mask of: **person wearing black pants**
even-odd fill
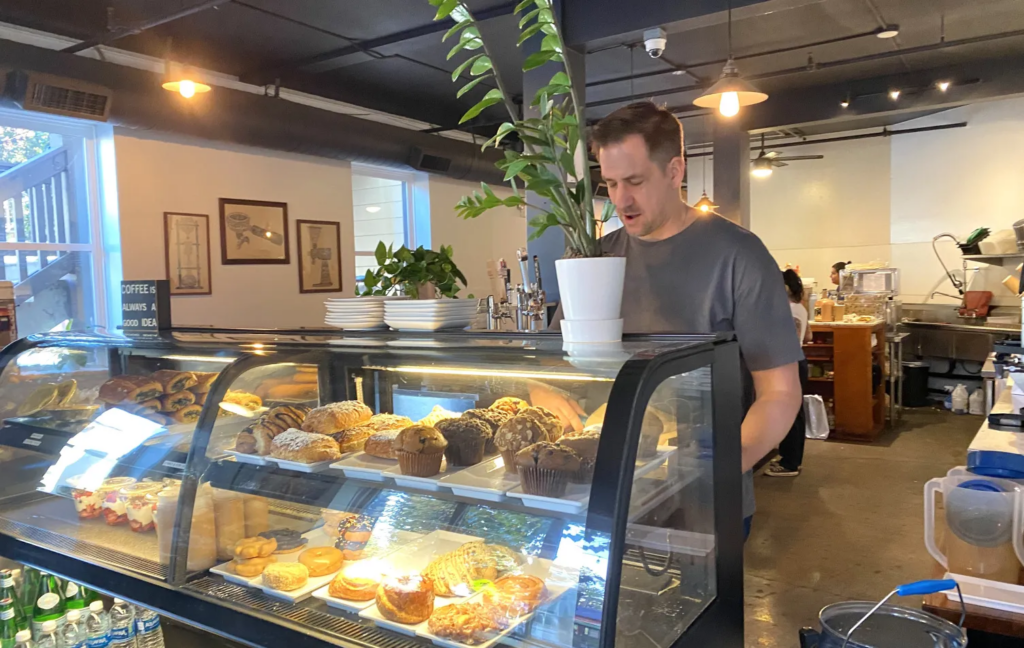
[[[774,477],[794,477],[800,474],[804,452],[806,427],[805,410],[802,406],[798,411],[794,422],[786,436],[779,444],[779,459],[771,463],[766,469],[764,475]],[[797,335],[802,342],[807,341],[810,336],[807,311],[802,302],[804,294],[803,284],[798,274],[793,269],[788,269],[783,272],[783,278],[786,286]],[[802,395],[808,392],[808,365],[805,358],[797,363]]]

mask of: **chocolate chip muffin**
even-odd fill
[[[428,477],[440,473],[444,451],[448,444],[444,437],[436,428],[419,425],[413,425],[402,430],[395,438],[393,446],[402,474],[423,477]]]
[[[517,453],[524,448],[542,441],[549,441],[549,426],[544,425],[531,415],[521,414],[510,419],[502,424],[495,435],[494,442],[497,449],[502,455],[506,472],[516,474],[515,458]]]
[[[492,435],[496,435],[499,428],[502,424],[509,420],[513,416],[509,412],[499,409],[472,409],[464,412],[462,416],[480,420],[487,424],[491,430]],[[491,453],[498,451],[494,444],[493,436],[488,442],[484,452]]]
[[[570,448],[544,441],[534,444],[520,450],[515,456],[515,464],[520,478],[523,491],[528,494],[549,497],[560,497],[564,495],[571,476],[577,473],[581,467],[580,456]]]
[[[483,460],[487,443],[493,436],[491,429],[486,423],[479,419],[464,416],[457,419],[442,420],[437,423],[436,428],[444,437],[448,443],[444,453],[449,465],[456,466],[468,466],[477,464]]]
[[[579,471],[570,477],[570,482],[586,484],[592,483],[601,435],[596,431],[590,430],[564,436],[558,441],[557,445],[571,449],[580,457],[581,467]]]

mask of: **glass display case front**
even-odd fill
[[[349,335],[343,337],[236,332],[177,332],[157,341],[57,335],[19,341],[2,352],[0,447],[0,549],[27,563],[53,561],[71,578],[103,590],[108,572],[128,598],[134,582],[142,603],[258,646],[271,639],[369,646],[674,646],[714,635],[742,642],[740,502],[738,357],[735,342],[715,337],[636,338],[615,347],[564,351],[559,337]]]

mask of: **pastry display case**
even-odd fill
[[[740,429],[742,410],[738,345],[728,336],[628,336],[621,345],[585,345],[566,351],[556,335],[370,333],[337,335],[302,332],[176,330],[151,339],[55,334],[18,340],[0,353],[0,554],[117,595],[248,645],[443,646],[634,647],[743,645]]]

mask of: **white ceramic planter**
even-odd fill
[[[624,257],[603,257],[599,258],[562,259],[555,262],[563,313],[565,320],[617,320],[621,318],[621,309],[626,261]]]

